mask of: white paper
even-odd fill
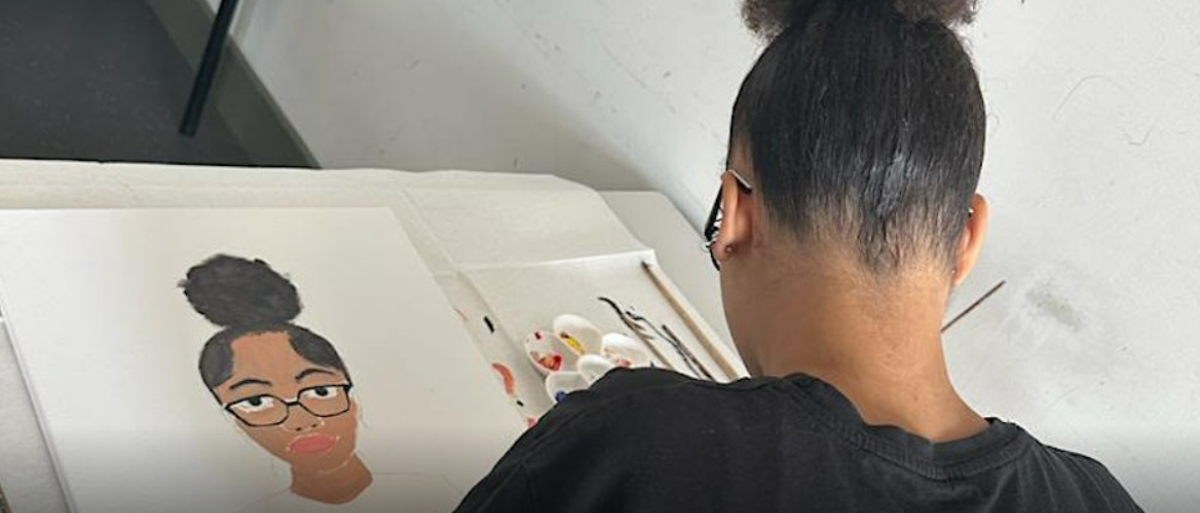
[[[435,237],[449,259],[460,269],[548,262],[647,250],[645,246],[635,239],[594,191],[522,191],[411,189],[408,193],[430,233]]]
[[[288,467],[256,446],[213,399],[196,370],[202,344],[219,329],[194,312],[176,285],[189,268],[217,252],[264,260],[295,283],[305,308],[295,322],[329,338],[351,371],[360,412],[358,451],[373,473],[410,473],[443,478],[459,498],[484,474],[521,431],[522,424],[489,369],[390,211],[385,209],[281,210],[165,210],[0,212],[0,285],[4,314],[69,501],[76,513],[191,511],[234,511],[289,486]]]

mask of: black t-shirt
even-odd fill
[[[833,387],[810,376],[747,379],[725,385],[703,382],[662,370],[615,370],[587,390],[570,394],[519,440],[488,475],[467,496],[457,512],[781,512],[837,511],[902,512],[1129,512],[1142,511],[1103,465],[1087,457],[1045,446],[1014,424],[989,418],[990,427],[978,435],[947,443],[934,443],[894,427],[866,426],[852,404]]]

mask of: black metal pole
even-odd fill
[[[194,84],[181,127],[180,132],[191,137],[196,133],[202,112],[207,100],[234,15],[240,0],[222,0],[218,10]]]

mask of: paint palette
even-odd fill
[[[597,381],[610,371],[617,367],[615,363],[599,355],[585,355],[579,358],[577,365],[577,371],[581,377],[589,386]]]
[[[549,374],[546,379],[545,388],[547,393],[552,400],[557,403],[563,400],[569,393],[585,389],[590,385],[585,381],[579,372],[569,371],[559,371]]]
[[[628,368],[647,367],[651,366],[651,357],[649,352],[643,344],[623,334],[617,333],[611,333],[603,336],[601,347],[601,355],[618,367]]]
[[[539,330],[528,335],[523,342],[524,352],[535,369],[544,375],[565,369],[573,368],[579,356],[568,344],[554,334],[549,332]]]
[[[556,336],[560,339],[574,352],[578,355],[591,354],[600,354],[603,333],[597,326],[586,319],[577,315],[569,314],[557,316],[553,321],[553,329]]]
[[[594,324],[580,315],[564,314],[554,318],[551,331],[543,330],[534,331],[524,339],[522,348],[532,366],[545,376],[545,390],[555,404],[569,393],[587,388],[614,368],[632,368],[652,366],[652,358],[648,349],[643,344],[624,334],[618,333],[605,334]]]

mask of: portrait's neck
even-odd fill
[[[372,482],[373,478],[370,471],[356,453],[343,464],[332,469],[322,470],[314,470],[292,467],[292,483],[290,489],[294,494],[319,502],[330,504],[343,504],[355,500]]]

